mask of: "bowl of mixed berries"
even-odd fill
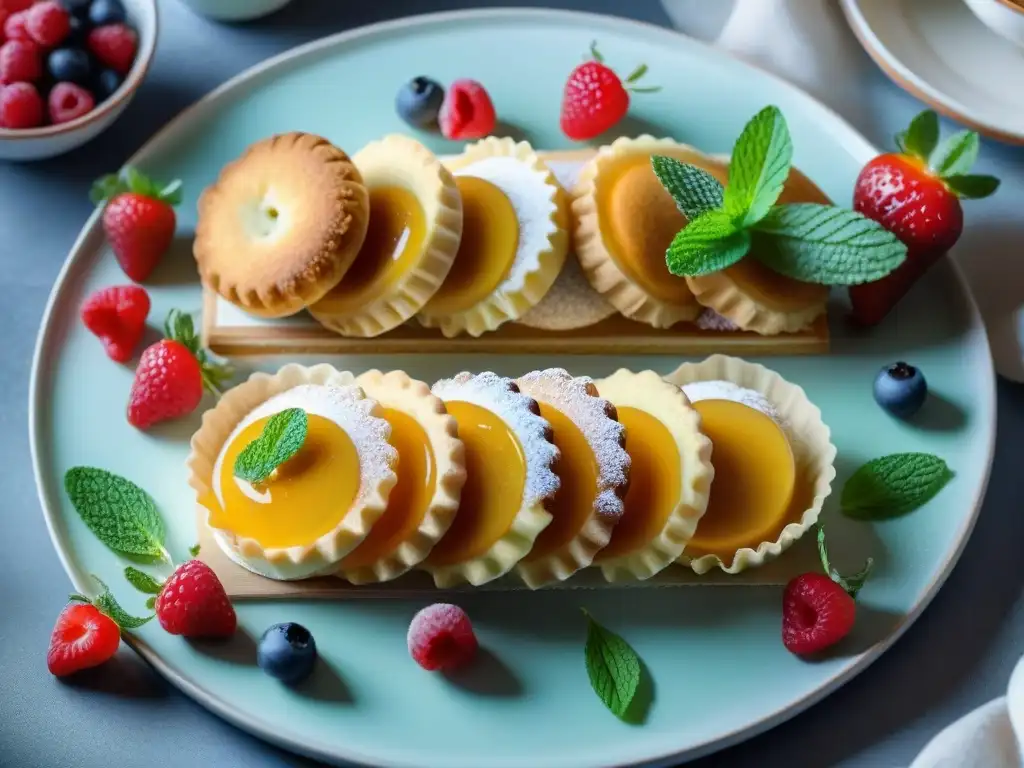
[[[126,107],[143,79],[154,54],[157,31],[156,0],[0,0],[0,160],[33,160],[56,156],[86,143],[108,127]]]

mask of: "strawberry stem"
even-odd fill
[[[128,192],[151,198],[165,203],[173,207],[182,202],[182,184],[180,180],[175,180],[167,184],[160,184],[149,178],[133,167],[127,166],[117,174],[104,175],[94,183],[90,191],[90,200],[97,205],[105,203],[117,196]]]
[[[591,58],[599,63],[604,63],[604,59],[598,50],[596,40],[591,42],[590,51]]]
[[[817,542],[820,560],[825,574],[845,590],[851,597],[855,598],[870,574],[874,564],[873,558],[867,558],[864,567],[854,575],[845,578],[835,569],[831,566],[826,544],[824,527],[819,525],[817,535]]]

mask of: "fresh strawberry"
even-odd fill
[[[0,84],[25,83],[34,82],[42,77],[43,71],[41,55],[38,47],[34,42],[16,39],[12,39],[0,46]]]
[[[68,11],[56,0],[45,0],[34,5],[27,11],[26,28],[28,33],[34,41],[45,48],[54,48],[64,41],[68,36],[71,30],[71,17]]]
[[[184,563],[177,568],[163,586],[155,602],[155,611],[161,625],[168,633],[189,638],[217,638],[228,637],[234,634],[237,624],[236,614],[223,586],[214,572],[202,561],[193,559]]]
[[[854,319],[861,325],[870,326],[879,323],[930,267],[958,241],[963,227],[963,215],[960,200],[987,197],[996,191],[1000,182],[995,177],[969,174],[979,150],[979,138],[975,132],[961,131],[940,144],[938,118],[934,112],[926,111],[916,117],[908,130],[896,138],[901,152],[883,154],[870,161],[862,170],[855,184],[853,206],[856,211],[880,223],[907,245],[907,258],[896,270],[877,281],[849,288]]]
[[[89,32],[86,45],[88,50],[98,61],[122,75],[127,74],[131,69],[134,62],[138,44],[138,37],[136,31],[124,24],[119,23],[96,27]]]
[[[176,217],[173,207],[181,201],[181,184],[177,181],[161,187],[134,169],[128,168],[122,174],[105,176],[92,185],[91,198],[94,203],[106,205],[102,220],[104,230],[120,266],[127,276],[137,282],[142,282],[150,275],[172,243],[176,226]]]
[[[800,656],[813,655],[836,644],[848,635],[854,626],[856,614],[855,596],[867,578],[874,562],[869,558],[864,568],[855,576],[844,578],[830,566],[824,535],[824,528],[818,527],[818,546],[824,573],[810,572],[795,577],[787,584],[783,598],[782,640],[788,651]]]
[[[139,429],[146,429],[159,422],[184,416],[193,412],[201,401],[204,390],[217,394],[220,386],[231,373],[226,366],[211,361],[195,333],[191,316],[172,309],[165,325],[166,338],[147,347],[141,355],[129,396],[127,415],[128,422]]]
[[[104,663],[116,653],[120,643],[120,629],[115,621],[103,613],[95,605],[75,602],[66,606],[59,616],[52,633],[47,656],[47,666],[52,675],[62,677]]]
[[[129,360],[143,335],[150,306],[150,298],[145,289],[135,284],[103,288],[92,294],[81,307],[81,318],[85,326],[101,340],[108,356],[116,362],[125,362]]]
[[[442,133],[446,138],[456,140],[470,140],[482,138],[492,133],[496,125],[496,112],[491,99],[483,85],[476,81],[468,79],[461,79],[453,82],[445,93],[438,118],[438,122]]]
[[[0,84],[0,127],[14,129],[27,129],[37,127],[43,123],[44,115],[44,107],[42,98],[35,86],[29,83],[20,82],[4,86]]]
[[[563,133],[572,140],[579,141],[592,139],[611,129],[627,114],[630,102],[630,92],[637,93],[658,91],[657,87],[638,87],[634,86],[647,71],[646,65],[641,65],[623,82],[613,70],[604,64],[595,42],[591,47],[592,59],[577,66],[571,73],[565,86],[562,100],[560,123]]]
[[[453,604],[437,603],[420,610],[410,624],[407,635],[407,643],[411,656],[425,670],[452,670],[471,661],[478,649],[478,642],[470,621],[463,609]]]

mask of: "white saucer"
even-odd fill
[[[988,136],[1012,143],[1024,144],[1024,90],[1019,86],[1024,80],[1024,51],[990,30],[973,14],[962,0],[841,0],[841,6],[852,29],[867,52],[894,82],[935,109]]]

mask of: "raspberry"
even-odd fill
[[[11,13],[15,13],[28,10],[37,0],[0,0],[0,7],[1,7]]]
[[[44,108],[43,101],[35,87],[29,83],[16,83],[0,87],[0,127],[12,129],[25,129],[37,127],[43,123],[44,115]]]
[[[445,138],[456,140],[467,140],[483,138],[494,130],[496,123],[496,113],[492,100],[483,85],[476,81],[467,79],[453,81],[445,95],[438,119],[441,131]]]
[[[67,11],[57,0],[47,0],[31,7],[27,13],[26,28],[31,38],[45,48],[52,48],[57,46],[67,38],[71,29],[71,17]]]
[[[221,583],[214,572],[204,562],[192,559],[179,566],[164,585],[155,603],[155,611],[160,624],[168,633],[191,638],[211,638],[228,637],[234,634],[237,624],[236,614]]]
[[[468,616],[460,607],[451,604],[437,603],[420,610],[414,617],[408,629],[407,640],[409,651],[415,661],[425,670],[452,670],[469,662],[477,651],[478,643]]]
[[[26,27],[27,17],[27,11],[12,12],[4,23],[4,35],[7,40],[32,40]]]
[[[0,5],[0,45],[5,41],[6,37],[4,30],[5,25],[8,18],[11,13]]]
[[[83,304],[80,313],[83,324],[100,339],[109,357],[118,362],[128,362],[143,336],[151,303],[147,292],[140,286],[132,285],[107,286],[90,295]]]
[[[68,122],[91,112],[95,106],[95,100],[92,94],[80,86],[70,83],[62,82],[55,85],[49,94],[48,101],[50,121],[54,124],[59,124]]]
[[[785,647],[792,653],[803,656],[813,654],[836,644],[848,634],[854,626],[856,611],[855,601],[842,586],[828,576],[821,573],[805,573],[791,580],[784,591],[782,636]]]
[[[19,40],[11,40],[0,46],[0,84],[7,84],[19,82],[33,82],[39,79],[43,74],[42,63],[38,47],[34,42]]]
[[[98,27],[90,31],[87,40],[87,47],[94,57],[104,65],[121,74],[128,74],[134,62],[138,41],[136,31],[123,24],[112,24]]]

